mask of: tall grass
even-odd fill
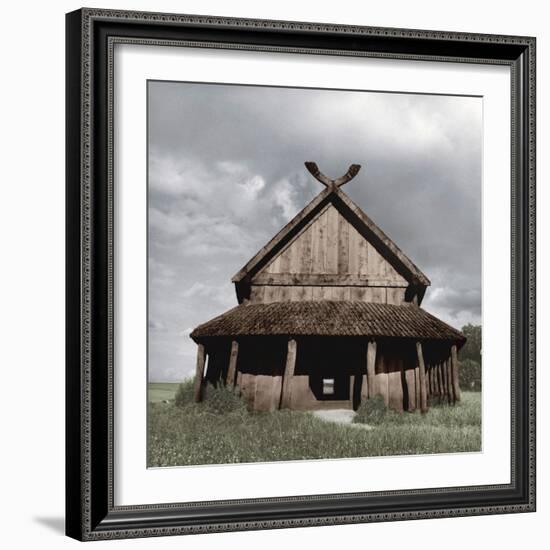
[[[464,392],[460,403],[453,407],[447,406],[433,407],[424,416],[419,413],[387,414],[379,424],[367,429],[359,425],[344,425],[323,421],[310,413],[284,410],[270,413],[248,412],[240,400],[231,393],[230,397],[223,392],[231,392],[223,388],[218,399],[209,394],[209,399],[197,404],[186,400],[180,407],[170,403],[153,403],[149,404],[148,427],[149,433],[148,466],[176,466],[180,465],[275,461],[441,453],[481,451],[481,417],[480,394]]]

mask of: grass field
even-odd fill
[[[267,462],[284,460],[361,457],[394,455],[475,452],[481,450],[481,394],[476,392],[464,392],[460,403],[452,407],[446,405],[434,406],[424,415],[417,413],[389,413],[381,424],[375,426],[345,425],[326,422],[309,413],[283,410],[270,413],[247,412],[243,405],[221,413],[205,403],[188,403],[182,407],[176,406],[173,400],[178,384],[150,384],[148,426],[149,433],[148,462],[149,467],[246,462]]]
[[[179,383],[148,383],[148,401],[151,403],[155,403],[162,402],[166,400],[173,400],[179,385]]]

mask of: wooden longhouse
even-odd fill
[[[235,385],[253,410],[355,408],[364,400],[380,394],[388,406],[398,411],[427,410],[430,396],[452,403],[460,399],[457,351],[465,342],[463,334],[420,308],[429,280],[395,244],[340,188],[358,173],[360,166],[352,165],[346,175],[333,180],[321,173],[315,164],[308,162],[305,167],[326,187],[251,259],[233,278],[238,301],[237,306],[194,329],[190,336],[198,345],[195,387],[195,400],[203,399],[207,383]]]

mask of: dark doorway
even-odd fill
[[[309,379],[309,384],[311,389],[317,400],[325,401],[338,400],[350,400],[350,387],[349,376],[345,374],[334,374],[328,371],[324,373],[321,372],[310,374]]]

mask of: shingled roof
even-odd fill
[[[465,339],[462,333],[433,316],[414,304],[396,305],[355,301],[303,301],[296,302],[252,303],[242,304],[197,327],[190,335],[196,341],[206,337],[229,337],[258,335],[349,336],[398,337],[422,339],[435,339],[452,341],[462,343]]]

